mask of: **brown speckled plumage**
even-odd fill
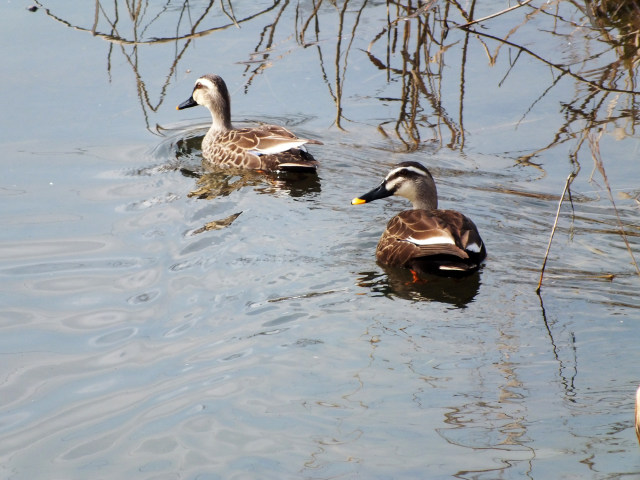
[[[267,170],[314,170],[319,163],[304,148],[304,144],[323,144],[316,140],[299,138],[284,127],[273,125],[264,125],[253,127],[236,129],[231,125],[230,100],[226,85],[220,76],[210,74],[199,78],[189,99],[178,106],[179,109],[202,105],[208,108],[212,116],[212,125],[201,143],[204,162],[214,166],[225,166],[239,168]]]
[[[403,211],[390,220],[379,241],[376,251],[376,259],[383,265],[407,267],[417,272],[432,272],[448,274],[468,273],[477,270],[486,256],[486,249],[474,223],[458,211],[437,209],[437,194],[435,184],[428,170],[417,162],[404,162],[395,166],[380,185],[366,194],[353,200],[354,204],[364,203],[393,195],[400,195],[411,199],[414,206],[413,210]]]
[[[416,271],[431,271],[444,270],[448,268],[462,271],[473,270],[477,268],[481,260],[477,253],[464,250],[470,243],[483,244],[475,226],[472,221],[460,213],[452,210],[409,210],[400,213],[391,219],[381,237],[376,250],[376,258],[380,263],[391,266],[401,266],[408,267]],[[449,237],[454,244],[442,243],[421,245],[406,239],[411,238],[418,242],[431,239],[435,237]]]

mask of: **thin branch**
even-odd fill
[[[523,2],[495,13],[484,17],[479,19],[473,20],[465,24],[457,26],[456,28],[462,28],[470,26],[474,24],[482,22],[496,17],[526,5],[533,0],[526,0]]]
[[[554,223],[552,229],[548,245],[541,270],[539,281],[536,291],[536,294],[540,295],[541,286],[546,265],[552,242],[552,240],[556,230],[560,212],[564,199],[569,187],[577,173],[573,172],[568,175],[561,197],[559,201]]]

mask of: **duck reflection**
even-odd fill
[[[449,304],[459,308],[464,308],[475,299],[480,287],[480,276],[479,271],[464,277],[456,278],[425,274],[416,282],[410,271],[404,268],[381,266],[385,273],[375,272],[360,272],[357,285],[365,288],[369,288],[373,294],[379,295],[391,298],[396,297],[414,301],[434,301]]]
[[[255,191],[262,194],[284,194],[294,197],[303,197],[310,194],[320,193],[321,189],[319,178],[315,173],[295,172],[284,172],[280,173],[272,172],[249,171],[242,169],[227,169],[221,168],[213,171],[209,170],[201,174],[188,169],[182,169],[183,175],[197,177],[197,188],[191,191],[187,196],[202,199],[211,199],[228,196],[235,191],[245,187],[254,187]]]
[[[259,172],[245,171],[235,169],[231,170],[222,170],[200,173],[186,169],[181,172],[186,176],[194,176],[197,178],[196,183],[196,188],[188,193],[188,197],[202,199],[211,199],[228,196],[232,193],[244,187],[255,187],[261,184],[262,180]]]
[[[186,196],[202,200],[211,200],[222,197],[226,197],[243,188],[249,187],[259,194],[278,195],[287,195],[294,198],[299,198],[317,194],[321,191],[320,181],[315,171],[307,171],[267,172],[243,169],[218,167],[209,167],[205,169],[201,165],[194,167],[189,166],[195,158],[199,158],[199,147],[202,137],[183,138],[176,143],[176,154],[179,164],[184,165],[179,169],[183,176],[196,179],[196,186]],[[193,235],[213,230],[218,230],[230,226],[242,212],[237,212],[227,217],[210,221],[189,233]]]

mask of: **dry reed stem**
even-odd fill
[[[533,0],[526,0],[523,2],[518,4],[487,16],[474,20],[470,21],[465,24],[457,26],[457,28],[462,28],[470,26],[474,24],[482,22],[496,17],[526,5]]]
[[[560,210],[566,194],[569,189],[569,187],[576,175],[573,171],[567,178],[562,194],[559,201],[557,210],[549,241],[541,269],[539,281],[536,291],[536,294],[540,295],[541,286],[545,269],[553,238],[556,230],[560,212]]]

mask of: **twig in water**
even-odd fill
[[[536,294],[540,295],[541,286],[546,265],[552,242],[553,236],[554,236],[558,221],[561,207],[569,187],[576,175],[573,171],[567,178],[562,194],[560,198],[557,210],[555,219],[550,236],[548,245],[541,270],[539,281],[536,291]]]
[[[468,27],[474,24],[482,22],[501,15],[521,7],[526,5],[533,0],[525,0],[523,2],[500,11],[482,18],[470,21],[467,24],[459,25],[455,28],[461,28]]]

